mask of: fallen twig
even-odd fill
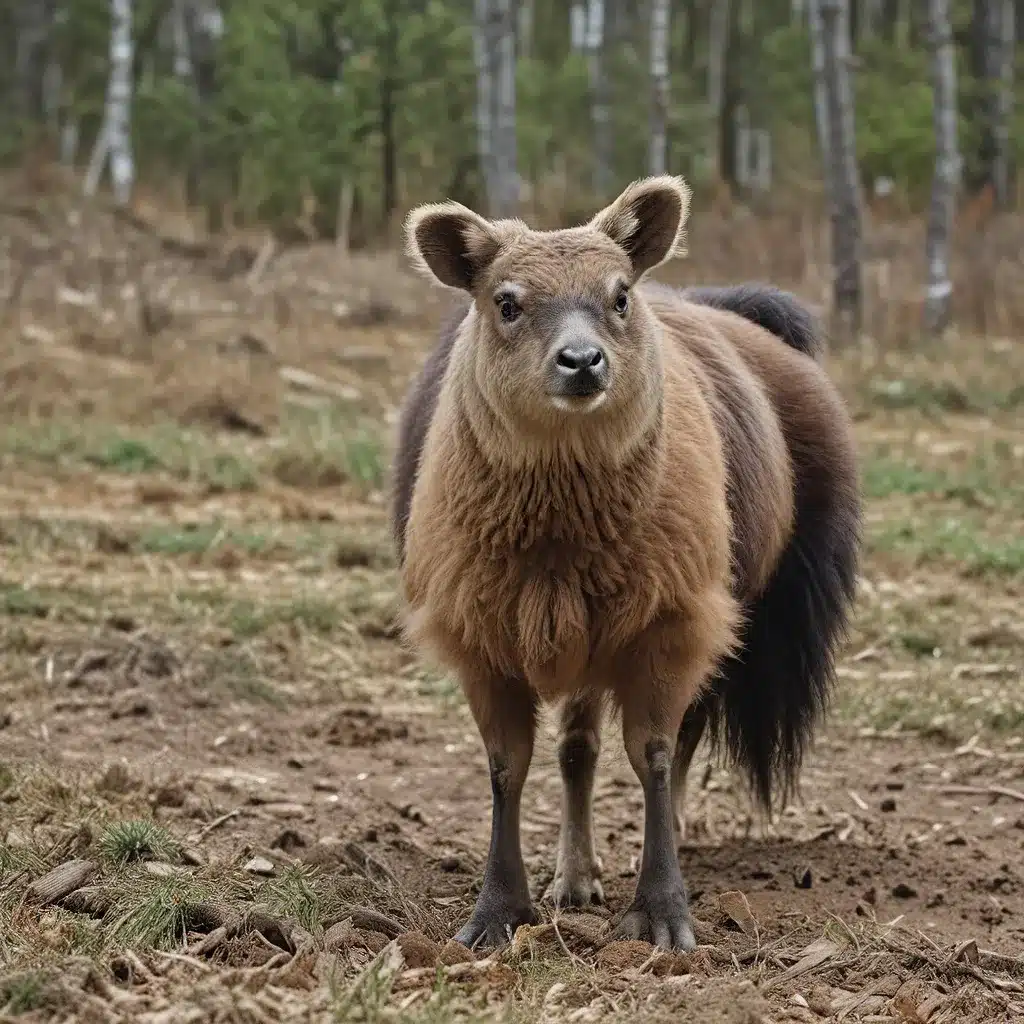
[[[942,793],[952,795],[1000,796],[1020,802],[1024,802],[1024,792],[1006,787],[998,786],[951,785],[945,785],[939,788]]]

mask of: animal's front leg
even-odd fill
[[[531,901],[520,841],[520,802],[532,755],[535,728],[536,698],[526,684],[518,680],[505,680],[487,684],[463,683],[487,752],[492,788],[492,823],[490,847],[482,887],[470,919],[454,938],[469,947],[480,945],[499,946],[508,942],[519,925],[538,920]]]
[[[600,746],[600,703],[596,697],[590,695],[570,699],[563,710],[558,755],[563,786],[561,824],[555,877],[546,895],[557,907],[599,905],[604,900],[600,877],[602,865],[594,849],[592,801],[595,772]]]
[[[677,856],[672,785],[674,756],[683,713],[695,688],[664,679],[636,680],[623,695],[623,735],[626,752],[643,788],[645,805],[645,823],[641,866],[633,902],[616,927],[616,937],[646,940],[664,948],[690,951],[696,946],[686,889]]]

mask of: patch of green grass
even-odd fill
[[[218,522],[204,524],[186,525],[181,527],[171,526],[154,527],[143,532],[138,541],[138,548],[147,553],[166,555],[205,554],[216,546],[229,543],[249,553],[256,553],[266,550],[271,542],[264,534],[230,530]]]
[[[115,907],[107,911],[104,920],[105,941],[108,947],[151,948],[165,949],[180,948],[186,940],[194,905],[210,896],[210,885],[189,876],[154,879],[147,875],[134,879],[126,879],[120,890],[120,897]]]
[[[0,580],[0,614],[11,616],[24,616],[38,618],[44,618],[49,614],[52,604],[37,590],[28,588],[23,585]]]
[[[942,493],[949,485],[949,479],[945,474],[932,470],[924,470],[913,464],[882,458],[877,458],[867,462],[863,475],[863,488],[866,497],[876,499],[885,498],[895,494],[912,495],[927,493]]]
[[[940,641],[933,635],[909,631],[899,634],[898,639],[901,646],[910,653],[920,657],[933,657],[936,650],[940,648]]]
[[[98,450],[86,454],[86,461],[103,468],[128,474],[150,472],[165,468],[164,463],[145,441],[133,438],[115,437],[100,443]]]
[[[258,635],[276,623],[297,624],[321,634],[330,634],[337,628],[341,617],[339,607],[334,603],[320,598],[301,597],[292,601],[272,604],[258,605],[250,601],[238,601],[231,607],[228,617],[228,626],[237,636],[245,638]]]
[[[322,934],[323,928],[324,894],[318,890],[319,873],[317,869],[303,864],[295,864],[284,867],[279,874],[264,883],[258,895],[258,901],[270,914],[295,921],[314,936]]]
[[[153,822],[141,819],[111,823],[100,836],[97,846],[103,858],[113,865],[121,867],[133,862],[146,859],[175,860],[180,856],[180,849],[168,832]]]
[[[16,1016],[50,1008],[54,1005],[53,977],[50,973],[40,970],[30,970],[13,974],[0,980],[0,1012]]]
[[[961,569],[970,575],[1015,575],[1024,572],[1024,537],[1018,536],[1003,540],[988,537],[972,522],[957,518],[950,518],[940,522],[901,521],[885,523],[869,537],[869,547],[879,551],[888,551],[908,556],[922,564],[946,560],[958,563]]]

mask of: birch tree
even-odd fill
[[[86,174],[83,187],[86,195],[94,195],[104,168],[108,163],[115,199],[121,205],[129,202],[134,178],[134,165],[131,142],[131,118],[133,49],[132,26],[132,0],[110,0],[111,25],[110,29],[108,85],[103,119]]]
[[[606,195],[612,186],[612,144],[608,81],[606,63],[604,59],[605,37],[605,0],[588,0],[585,41],[591,97],[591,113],[594,136],[594,190],[600,196]]]
[[[812,37],[812,51],[816,66],[816,109],[831,225],[834,307],[840,323],[850,335],[860,330],[862,315],[862,200],[857,168],[853,93],[850,78],[849,0],[810,0],[808,11]]]
[[[711,0],[711,9],[709,13],[707,93],[710,128],[707,154],[708,172],[711,182],[718,182],[721,178],[721,149],[722,119],[724,110],[726,57],[731,16],[730,6],[731,0]]]
[[[516,67],[516,20],[512,0],[475,0],[474,41],[477,76],[477,131],[479,158],[489,211],[492,216],[512,216],[518,206],[519,184],[517,169],[515,71]]]
[[[668,49],[669,37],[669,0],[651,0],[649,57],[651,92],[651,109],[648,172],[653,175],[665,173],[667,160],[667,118],[669,91]]]
[[[934,122],[936,149],[934,174],[926,240],[927,284],[924,308],[925,328],[932,333],[939,333],[947,327],[950,319],[952,298],[949,257],[961,163],[957,137],[957,99],[954,44],[950,16],[950,0],[928,0],[929,33],[932,50],[932,74],[934,101]]]
[[[494,149],[494,57],[492,37],[493,7],[497,0],[474,0],[474,19],[473,34],[476,71],[476,114],[477,146],[480,170],[489,213],[494,213],[496,204],[497,173]]]

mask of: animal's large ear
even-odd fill
[[[499,251],[501,240],[496,226],[460,203],[447,202],[439,204],[426,204],[413,209],[407,217],[405,228],[407,253],[418,269],[432,276],[445,285],[472,292],[481,274],[491,263]]]
[[[638,180],[629,185],[614,202],[596,215],[587,226],[605,233],[624,249],[632,262],[636,279],[670,258],[685,255],[685,228],[690,202],[691,190],[681,177],[661,175]]]

